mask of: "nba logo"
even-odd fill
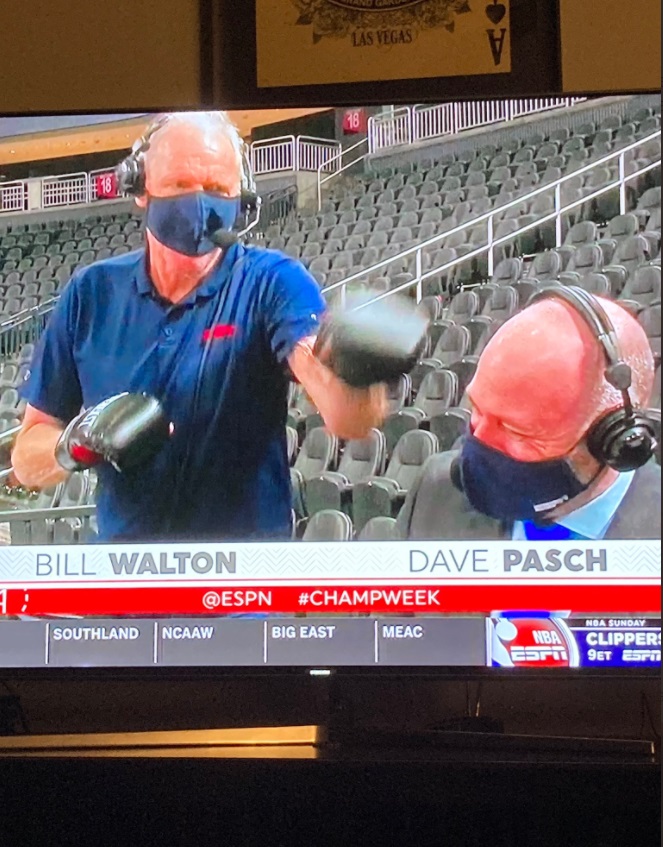
[[[489,632],[490,664],[494,667],[527,667],[531,668],[552,667],[578,667],[580,663],[578,647],[572,632],[563,620],[548,613],[530,612],[493,612],[488,621]]]

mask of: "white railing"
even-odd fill
[[[358,154],[359,149],[367,146],[368,142],[368,138],[364,138],[349,147],[340,150],[330,157],[324,165],[321,164],[317,169],[317,204],[319,212],[322,205],[322,187],[333,178],[344,172],[352,166],[362,161],[365,157],[365,152]],[[350,153],[354,154],[349,161],[343,161]]]
[[[114,168],[110,167],[79,173],[50,176],[37,180],[20,180],[0,184],[0,214],[33,211],[44,209],[88,204],[101,199],[122,199],[122,195],[114,196]],[[335,141],[304,136],[286,136],[257,142],[250,147],[250,160],[255,175],[259,176],[278,172],[307,171],[316,173],[334,174],[340,167],[341,143]],[[99,197],[99,176],[110,181],[103,193],[110,196]],[[37,191],[37,201],[31,188]]]
[[[369,117],[367,128],[369,143],[369,154],[381,149],[407,145],[411,143],[413,134],[412,117],[412,111],[410,107],[401,107],[386,114]]]
[[[569,212],[617,188],[620,196],[620,215],[627,211],[627,183],[656,168],[661,168],[661,158],[626,175],[625,168],[626,162],[631,161],[636,150],[661,137],[661,130],[652,134],[567,174],[554,182],[547,183],[513,200],[465,222],[343,279],[322,289],[325,295],[340,288],[341,302],[344,303],[347,286],[353,283],[366,282],[378,275],[383,276],[389,266],[398,263],[400,267],[406,258],[415,265],[413,279],[397,287],[377,296],[372,300],[379,300],[415,287],[417,303],[423,298],[423,282],[432,277],[455,270],[461,265],[487,252],[488,277],[493,276],[495,247],[514,241],[527,231],[540,227],[544,223],[555,221],[556,246],[562,245],[563,235],[563,219]],[[442,265],[425,268],[425,258],[433,248],[442,247],[448,238],[462,232],[468,232],[482,224],[486,224],[486,241],[463,255]],[[495,238],[497,218],[503,218],[506,212],[515,207],[524,205],[544,194],[552,195],[554,199],[554,209],[504,236]],[[567,204],[562,204],[562,187],[570,181],[584,176],[596,168],[601,168],[617,164],[617,177],[593,191],[583,194],[581,198]]]
[[[296,137],[291,135],[254,142],[250,149],[251,166],[256,176],[287,171],[310,171],[315,172],[319,169],[328,172],[333,170],[337,155],[341,149],[341,143],[332,140],[301,136]]]
[[[24,211],[27,206],[27,184],[23,181],[17,181],[15,182],[0,184],[0,213],[7,212],[11,212]]]
[[[291,135],[255,142],[251,145],[250,153],[251,166],[255,174],[265,174],[296,170],[296,137]]]
[[[316,172],[320,170],[327,172],[333,172],[341,146],[339,142],[331,140],[323,140],[299,135],[297,151],[297,170]]]
[[[369,152],[374,153],[380,150],[407,145],[525,116],[555,109],[568,108],[588,98],[530,98],[517,100],[468,101],[435,105],[416,105],[412,107],[403,107],[384,115],[371,116],[368,121]]]
[[[89,188],[90,178],[88,173],[71,174],[48,177],[41,180],[41,202],[42,208],[47,208],[76,205],[89,202]]]

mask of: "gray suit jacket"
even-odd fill
[[[497,521],[474,510],[462,492],[451,482],[450,469],[452,461],[459,455],[456,450],[430,456],[417,480],[410,490],[398,518],[398,528],[400,537],[421,540],[437,540],[442,539],[511,540],[512,525]],[[661,539],[661,468],[652,461],[636,471],[634,478],[605,535],[605,539]]]

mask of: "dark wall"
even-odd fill
[[[257,127],[253,130],[251,140],[255,141],[291,135],[297,136],[302,135],[316,138],[335,139],[336,135],[335,115],[333,110],[329,110],[271,124],[261,127]]]
[[[114,168],[122,158],[128,154],[128,150],[121,151],[108,151],[86,155],[11,164],[0,165],[0,171],[6,181],[64,174],[86,172],[103,168]]]

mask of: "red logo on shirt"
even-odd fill
[[[208,342],[206,341],[234,337],[236,333],[236,328],[234,325],[218,324],[210,328],[204,330],[202,337],[203,342]]]

